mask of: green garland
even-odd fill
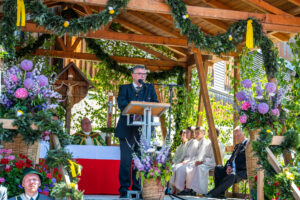
[[[101,61],[106,64],[107,68],[110,69],[120,72],[128,77],[130,77],[132,73],[132,70],[127,68],[125,65],[120,65],[114,60],[106,53],[103,51],[94,39],[85,38],[86,42],[88,46],[93,52],[97,57]],[[159,80],[164,80],[170,77],[179,75],[184,73],[184,69],[180,66],[177,66],[170,70],[166,70],[162,72],[152,72],[148,74],[147,79],[148,81]]]
[[[31,43],[24,47],[19,49],[19,50],[16,51],[16,58],[21,58],[28,54],[33,53],[40,47],[43,45],[46,40],[51,38],[51,35],[49,34],[43,34],[37,38],[33,43]]]
[[[52,190],[50,195],[56,199],[61,199],[70,198],[72,200],[83,200],[83,192],[80,191],[75,188],[70,188],[65,182],[61,182],[61,183],[55,185]]]
[[[13,125],[18,127],[18,130],[11,130],[5,129],[3,128],[3,124],[0,125],[0,140],[6,142],[12,142],[13,140],[17,135],[19,132],[22,136],[24,141],[29,145],[29,144],[33,144],[34,142],[39,140],[44,133],[45,131],[49,131],[50,133],[54,133],[58,136],[61,146],[63,147],[69,144],[70,144],[70,137],[67,133],[60,125],[59,121],[53,121],[52,118],[52,114],[48,112],[40,112],[33,114],[31,113],[27,113],[21,116],[16,118],[13,123]],[[32,130],[31,128],[31,124],[34,124],[38,126],[38,130]]]
[[[240,20],[229,27],[226,33],[220,34],[216,36],[212,36],[206,35],[200,31],[199,27],[192,23],[188,16],[186,18],[187,12],[186,6],[182,0],[165,0],[168,5],[170,6],[172,15],[174,20],[175,26],[180,29],[183,35],[187,36],[189,43],[193,43],[196,47],[202,50],[206,50],[213,53],[218,54],[236,51],[236,46],[241,43],[244,39],[246,34],[247,28],[247,20]],[[256,19],[252,19],[253,21],[253,29],[254,45],[258,46],[262,49],[265,70],[269,77],[274,78],[277,71],[278,64],[276,59],[278,54],[273,50],[274,46],[273,42],[265,36],[263,32],[262,25]],[[231,35],[232,40],[228,39]]]
[[[252,145],[254,153],[259,158],[258,163],[264,170],[266,179],[265,180],[266,184],[264,190],[266,190],[266,194],[270,195],[274,195],[274,185],[267,182],[273,181],[277,181],[281,183],[276,186],[280,192],[282,199],[293,199],[292,193],[290,187],[291,181],[286,178],[285,172],[277,174],[272,166],[268,161],[266,148],[269,147],[273,154],[277,155],[281,154],[284,150],[292,150],[292,149],[296,150],[296,154],[300,152],[300,145],[299,140],[300,138],[299,133],[293,130],[290,130],[284,133],[285,139],[280,145],[276,146],[270,146],[273,137],[272,134],[267,132],[267,130],[262,130],[259,134],[257,141],[253,141]],[[293,173],[295,177],[299,179],[299,174],[295,167],[288,167],[287,170]],[[300,184],[299,180],[295,179],[296,180],[296,184]]]
[[[107,24],[113,18],[120,14],[121,8],[125,8],[130,0],[118,0],[120,1],[109,0],[104,10],[96,14],[78,18],[72,18],[67,27],[63,26],[67,19],[57,15],[49,9],[44,4],[39,1],[25,0],[26,10],[30,11],[34,22],[60,35],[68,33],[72,35],[80,34],[81,32],[86,33],[92,29],[95,30]],[[189,43],[192,43],[201,50],[206,50],[216,54],[224,53],[236,50],[236,46],[242,42],[245,37],[246,31],[247,20],[241,20],[231,25],[226,33],[215,36],[209,36],[200,31],[199,27],[192,23],[189,17],[182,17],[187,15],[187,11],[186,6],[182,0],[166,0],[166,3],[170,6],[176,27],[180,28],[183,35],[187,36]],[[1,22],[1,30],[2,30],[0,38],[7,51],[9,56],[14,56],[14,46],[15,44],[14,33],[17,29],[15,22],[16,22],[16,1],[4,0],[3,3],[4,16]],[[263,53],[264,65],[267,73],[270,78],[275,77],[277,70],[277,53],[273,50],[274,46],[271,40],[268,39],[264,34],[262,30],[262,25],[255,19],[253,19],[254,41],[255,45],[260,47]],[[128,75],[128,72],[121,67],[118,69]],[[110,9],[113,9],[113,13],[110,13]],[[232,41],[228,40],[231,35]]]

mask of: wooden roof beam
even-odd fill
[[[121,41],[139,43],[151,44],[164,45],[179,47],[187,47],[187,41],[186,39],[178,38],[172,38],[159,36],[143,35],[134,34],[120,33],[107,31],[99,30],[95,30],[97,31],[92,31],[85,34],[80,34],[79,37],[93,38],[96,39],[103,39]],[[22,28],[22,31],[29,32],[47,33],[54,34],[53,32],[46,30],[42,27],[37,27],[35,24],[31,23],[26,23],[26,26]]]
[[[147,23],[165,33],[172,37],[183,38],[185,38],[182,35],[176,32],[172,29],[170,29],[165,26],[160,24],[146,16],[145,16],[140,13],[136,12],[128,11],[127,14],[128,14]]]
[[[266,14],[237,11],[221,9],[193,6],[187,6],[187,10],[190,16],[200,17],[212,19],[227,20],[244,20],[250,17],[254,17],[262,21],[262,23],[274,24],[275,25],[280,25],[299,26],[300,22],[300,17],[294,17],[283,15]],[[152,0],[153,1],[147,0],[131,0],[127,7],[128,10],[132,10],[144,12],[157,13],[170,14],[170,7],[165,3]],[[96,5],[101,6],[106,5],[107,0],[85,0],[86,4]],[[59,1],[74,3],[81,3],[83,0],[56,0]]]
[[[271,13],[273,13],[279,15],[285,15],[292,16],[292,15],[286,12],[285,12],[278,8],[262,0],[241,0],[244,2],[252,6],[253,7],[260,9],[262,8],[264,13],[266,11],[267,11]]]
[[[290,2],[299,7],[300,7],[300,0],[287,0]]]
[[[186,62],[179,62],[167,60],[158,60],[142,58],[123,57],[119,56],[111,56],[112,59],[119,63],[130,64],[137,64],[154,66],[167,67],[181,66],[186,67]],[[99,60],[95,54],[85,53],[73,52],[69,52],[53,50],[38,49],[35,53],[31,54],[33,55],[40,56],[45,56],[61,58],[68,58],[73,59],[86,60],[99,61]]]

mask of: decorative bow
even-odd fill
[[[253,48],[253,29],[252,22],[253,22],[252,20],[248,20],[247,22],[247,26],[246,39],[246,45],[249,49]]]
[[[23,0],[17,0],[17,20],[16,25],[19,26],[20,26],[20,20],[21,22],[21,26],[25,26],[25,22],[26,18],[25,13],[25,5]]]

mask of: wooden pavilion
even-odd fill
[[[163,0],[130,0],[126,10],[122,10],[121,14],[111,21],[121,25],[121,29],[117,32],[110,30],[111,22],[97,30],[92,30],[88,33],[73,37],[67,34],[62,37],[57,36],[55,48],[51,50],[39,49],[35,51],[34,55],[40,55],[66,59],[67,62],[71,60],[82,70],[87,71],[92,77],[97,71],[92,66],[90,61],[85,64],[84,60],[91,61],[99,61],[95,54],[86,53],[86,44],[83,38],[87,38],[113,40],[126,42],[131,45],[140,49],[156,57],[157,59],[134,58],[115,56],[110,57],[119,63],[136,64],[141,64],[151,71],[156,71],[169,70],[178,65],[182,66],[187,72],[186,81],[186,88],[190,89],[191,76],[192,68],[197,67],[201,90],[199,101],[199,112],[205,108],[206,112],[217,164],[222,164],[219,147],[218,146],[213,117],[206,82],[208,67],[214,63],[223,59],[227,61],[229,57],[237,57],[239,54],[234,52],[217,56],[207,51],[202,51],[189,44],[187,38],[180,33],[179,29],[176,29],[173,18],[171,15],[170,8]],[[297,33],[300,33],[300,0],[294,0],[183,0],[187,7],[187,11],[192,22],[198,26],[206,35],[215,35],[226,32],[230,25],[239,20],[245,20],[251,17],[261,20],[263,30],[273,42],[278,42],[287,41]],[[105,9],[108,0],[44,0],[43,3],[54,10],[59,16],[64,10],[71,9],[76,12],[79,17],[91,15],[99,12]],[[38,26],[30,20],[26,20],[26,24],[21,30],[25,32],[44,33],[49,33],[55,35],[57,33],[47,30],[43,27]],[[157,45],[163,45],[174,53],[174,57],[170,58],[159,52],[156,48]],[[239,79],[239,69],[232,69],[232,73],[236,79]],[[245,46],[245,43],[241,43],[236,49],[240,50]],[[201,119],[198,119],[197,125],[201,125]],[[152,44],[152,48],[144,44]],[[166,136],[166,131],[163,127],[163,131]]]

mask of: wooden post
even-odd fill
[[[237,86],[239,85],[240,81],[240,69],[236,66],[238,66],[238,57],[235,57],[234,64],[235,68],[234,69],[234,89],[233,87],[234,93],[234,102],[237,106],[237,101],[236,97],[237,91]],[[233,115],[233,129],[237,127],[238,125],[238,113],[235,109]],[[234,184],[232,190],[233,195],[239,193],[239,186],[238,184]],[[236,145],[237,143],[235,136],[233,134],[233,145]]]
[[[208,123],[209,129],[210,138],[213,146],[214,155],[215,159],[217,165],[222,165],[222,161],[219,147],[218,142],[215,126],[214,122],[213,115],[211,108],[208,91],[206,82],[204,69],[202,61],[202,56],[200,50],[198,53],[194,53],[194,55],[198,72],[198,76],[199,76],[201,90],[203,95],[202,95]]]
[[[264,170],[259,170],[257,174],[257,199],[260,200],[264,200]]]
[[[191,86],[190,87],[191,82],[192,70],[192,66],[187,66],[186,73],[186,81],[185,86],[188,92],[189,90],[190,92]]]
[[[162,136],[163,136],[163,140],[164,142],[167,135],[167,131],[165,123],[165,116],[163,115],[160,117],[159,118],[161,126]],[[162,99],[159,92],[158,87],[159,86],[155,85],[155,88],[159,103],[160,102],[162,102],[161,99]],[[154,83],[157,83],[157,81],[154,81]]]
[[[204,106],[202,98],[202,90],[200,90],[199,95],[198,107],[198,111],[197,115],[198,117],[196,125],[197,127],[202,125],[203,117],[204,116],[200,115],[200,112],[202,112],[204,108]],[[204,69],[205,81],[206,81],[208,73],[208,67],[209,63],[207,59],[204,62]]]

